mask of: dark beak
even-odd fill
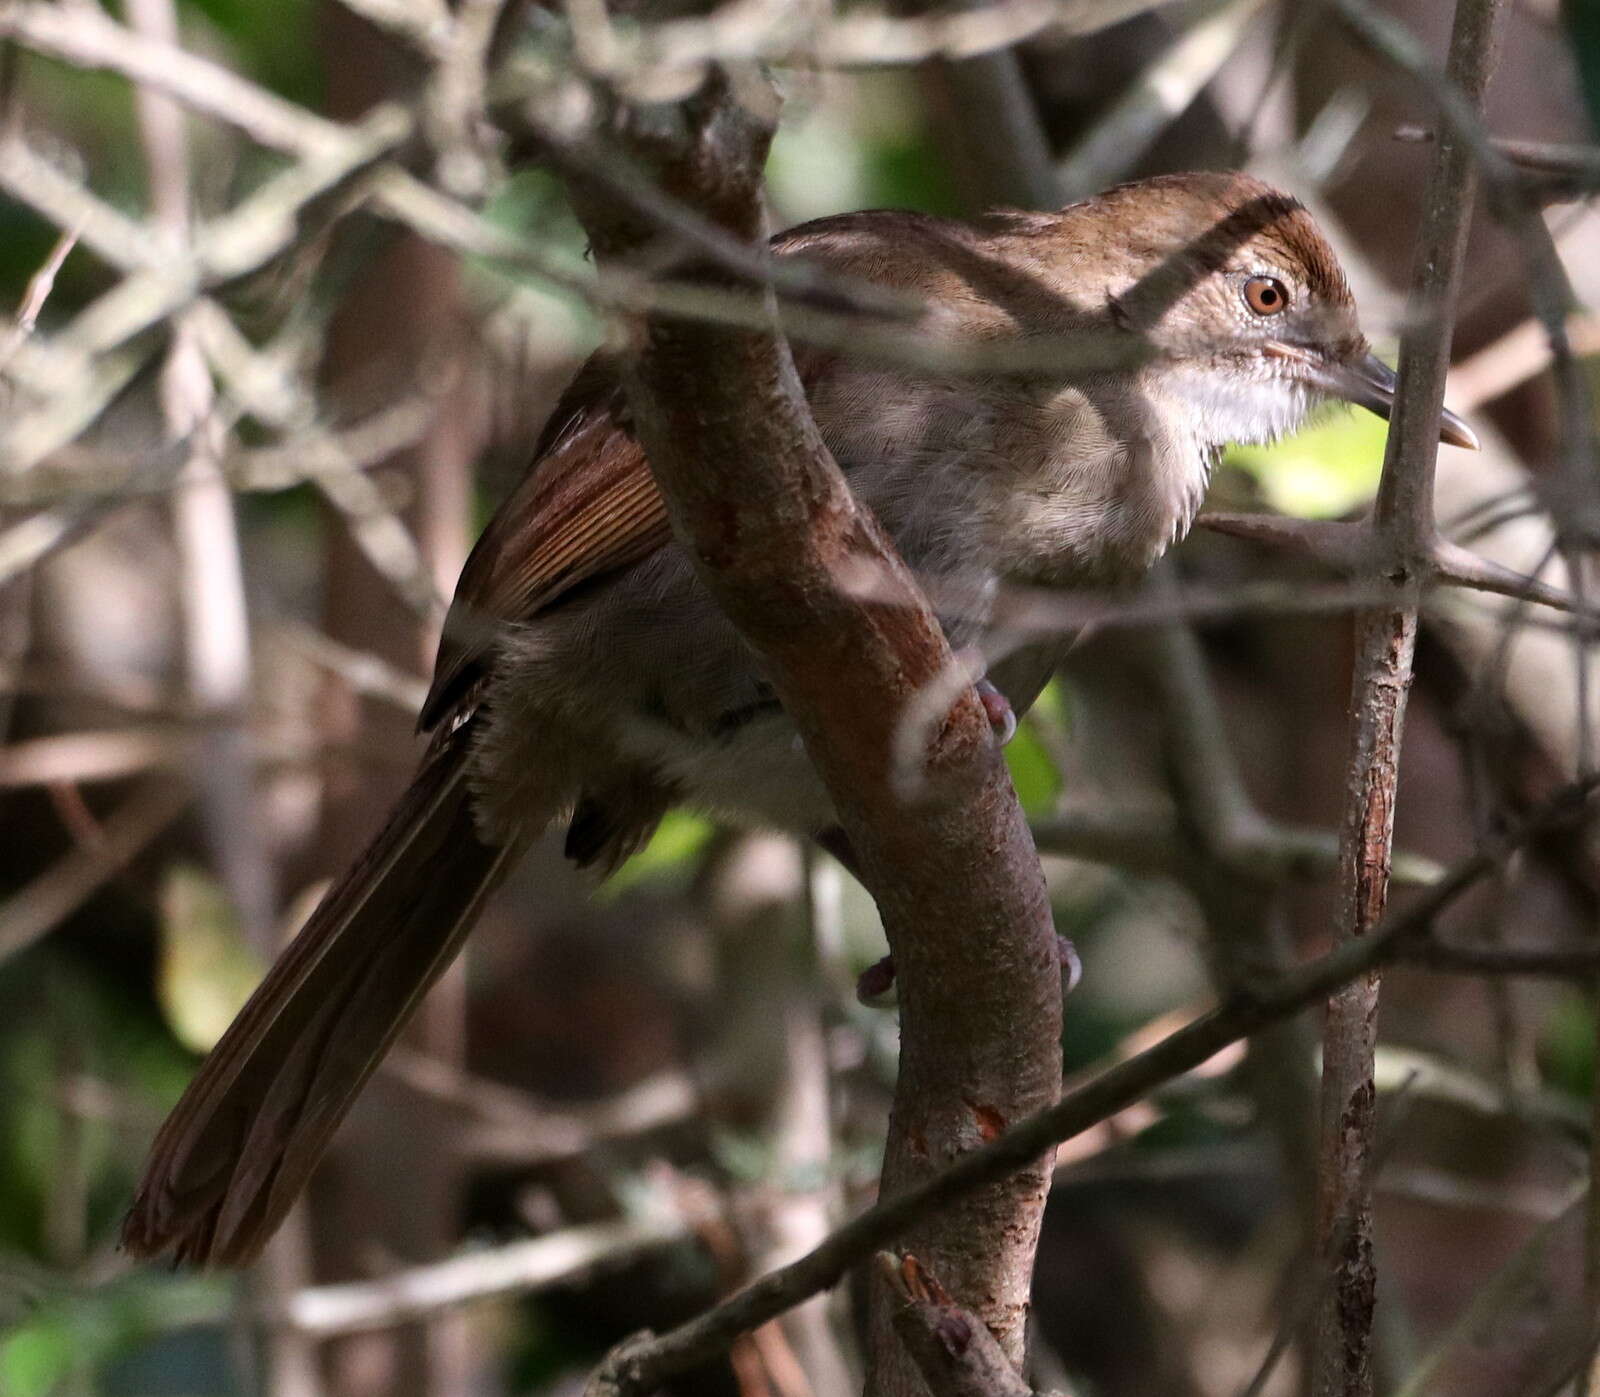
[[[1397,381],[1395,373],[1374,355],[1368,354],[1355,361],[1327,361],[1297,346],[1283,344],[1272,347],[1283,357],[1295,359],[1308,367],[1310,381],[1330,395],[1364,408],[1387,420],[1391,417]],[[1441,419],[1440,439],[1443,443],[1474,450],[1481,448],[1478,437],[1461,418],[1444,408]]]

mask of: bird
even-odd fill
[[[569,858],[606,872],[638,847],[676,805],[839,842],[835,811],[759,661],[714,603],[678,542],[629,417],[617,351],[599,350],[579,371],[546,425],[528,470],[487,526],[459,577],[418,728],[430,738],[414,779],[363,853],[335,883],[227,1029],[157,1134],[121,1234],[132,1255],[227,1267],[250,1262],[279,1225],[358,1093],[431,985],[455,957],[485,900],[533,838],[562,823]],[[1396,377],[1368,348],[1339,258],[1298,200],[1246,174],[1205,172],[1136,180],[1054,212],[995,211],[969,222],[885,209],[821,218],[774,237],[771,254],[916,299],[915,334],[976,351],[972,366],[916,369],[797,342],[796,363],[814,421],[860,502],[875,513],[908,563],[929,585],[952,646],[985,646],[995,625],[987,600],[1008,583],[1071,589],[1136,579],[1190,529],[1223,446],[1267,441],[1296,429],[1319,404],[1339,399],[1388,416]],[[1053,655],[987,673],[980,695],[1001,730],[1038,695]],[[984,349],[1038,346],[1026,367],[983,367]],[[1440,440],[1472,447],[1471,428],[1446,411]],[[1108,344],[1137,347],[1136,354],[1098,354]]]

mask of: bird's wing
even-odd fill
[[[496,513],[467,560],[447,617],[432,685],[418,724],[429,731],[451,716],[486,674],[497,629],[506,622],[530,621],[583,583],[636,563],[670,540],[666,511],[629,421],[614,358],[602,352],[592,356],[563,396],[545,430],[528,473]],[[897,255],[909,238],[930,249],[939,268],[950,262],[952,277],[972,260],[957,226],[918,215],[877,213],[818,220],[773,239],[773,251],[887,285],[906,284],[905,264],[919,265]],[[835,360],[830,352],[794,344],[796,368],[807,393]]]
[[[584,583],[631,566],[668,542],[671,536],[665,506],[633,429],[613,359],[599,352],[588,361],[562,397],[543,432],[526,475],[497,510],[468,557],[447,615],[431,688],[419,716],[418,730],[431,731],[451,716],[487,673],[497,630],[506,623],[527,622],[551,608]],[[799,379],[808,391],[833,358],[826,351],[793,347]]]
[[[599,354],[590,360],[563,396],[544,433],[528,473],[499,508],[468,557],[447,617],[432,685],[418,721],[424,731],[438,726],[485,674],[496,629],[504,623],[530,620],[583,582],[622,569],[650,554],[670,538],[665,508],[628,421],[624,399],[611,364]]]

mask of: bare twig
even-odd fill
[[[588,45],[583,56],[594,74],[648,89],[659,101],[694,87],[710,64],[759,60],[845,68],[914,64],[937,58],[959,60],[1006,49],[1051,30],[1066,35],[1091,33],[1158,6],[1163,0],[998,0],[977,8],[917,18],[897,18],[883,12],[845,13],[823,24],[811,23],[802,6],[781,4],[762,7],[724,6],[705,18],[670,20],[638,27],[626,35],[612,27],[604,44]]]
[[[1492,137],[1490,144],[1495,151],[1526,176],[1528,190],[1533,196],[1553,199],[1558,197],[1577,198],[1600,188],[1600,147]],[[1412,125],[1397,128],[1394,134],[1397,140],[1414,142],[1433,141],[1436,134],[1428,128]]]
[[[1409,945],[1395,957],[1395,961],[1445,973],[1498,977],[1519,976],[1556,978],[1589,981],[1600,969],[1600,946],[1589,943],[1567,947],[1512,947],[1493,945],[1464,945],[1432,938],[1423,938]]]
[[[451,14],[443,0],[338,0],[349,10],[389,33],[406,41],[431,59],[440,60],[449,50],[452,36]]]
[[[1187,879],[1193,875],[1192,845],[1174,804],[1164,800],[1120,803],[1098,801],[1064,805],[1032,822],[1035,844],[1044,853]],[[1207,854],[1224,868],[1266,883],[1309,881],[1329,876],[1338,868],[1338,839],[1334,832],[1274,823],[1259,815],[1236,828],[1226,840],[1215,839]],[[1392,878],[1399,883],[1427,885],[1443,872],[1432,860],[1415,854],[1396,853]]]
[[[41,736],[0,747],[0,789],[60,783],[89,784],[120,779],[156,768],[178,767],[193,750],[194,734],[188,725],[170,724],[121,727],[109,730],[87,730]]]
[[[586,1225],[402,1271],[376,1280],[308,1287],[285,1297],[278,1307],[264,1316],[267,1323],[319,1338],[396,1326],[484,1300],[532,1293],[576,1280],[591,1272],[629,1260],[640,1253],[683,1241],[693,1234],[683,1218],[663,1211],[660,1215]]]
[[[695,1085],[683,1072],[667,1071],[653,1075],[613,1097],[586,1104],[547,1104],[505,1084],[471,1075],[454,1064],[401,1045],[386,1058],[381,1070],[420,1094],[465,1114],[469,1120],[462,1133],[462,1153],[469,1158],[522,1166],[576,1156],[607,1140],[641,1134],[683,1121],[693,1113],[700,1097]]]
[[[1553,356],[1546,326],[1531,317],[1482,349],[1451,367],[1447,397],[1457,412],[1466,413],[1505,394],[1550,367]],[[1584,357],[1600,352],[1600,317],[1581,313],[1568,318],[1567,334],[1573,352]]]
[[[1270,544],[1353,577],[1370,572],[1382,554],[1371,527],[1365,522],[1298,519],[1266,514],[1235,514],[1217,512],[1202,514],[1196,524],[1224,534]],[[1422,585],[1430,583],[1455,586],[1531,602],[1592,621],[1600,620],[1600,613],[1575,595],[1480,556],[1437,535],[1423,545],[1422,552],[1413,554],[1409,582]]]
[[[283,638],[317,664],[340,677],[357,693],[382,699],[408,715],[414,715],[421,707],[427,695],[427,682],[418,675],[407,673],[375,653],[355,649],[339,642],[311,627],[303,625],[289,625],[280,632]]]
[[[118,73],[139,84],[141,90],[165,93],[181,103],[245,132],[264,146],[297,156],[343,143],[347,137],[343,128],[245,79],[221,65],[188,52],[169,40],[147,36],[117,23],[94,6],[41,3],[37,0],[11,0],[0,8],[0,35],[41,53],[84,69],[103,69]]]
[[[1188,106],[1228,60],[1263,7],[1262,0],[1221,0],[1206,10],[1151,63],[1113,107],[1094,122],[1081,142],[1066,155],[1057,173],[1063,194],[1068,199],[1083,198],[1128,175],[1161,132]]]
[[[1544,1309],[1540,1273],[1547,1253],[1562,1229],[1571,1223],[1585,1205],[1587,1190],[1581,1191],[1577,1197],[1569,1200],[1557,1216],[1545,1220],[1518,1250],[1474,1296],[1439,1339],[1409,1373],[1394,1397],[1425,1397],[1439,1371],[1452,1356],[1466,1348],[1483,1348],[1496,1325],[1508,1325],[1510,1316],[1533,1304]]]
[[[62,231],[45,260],[29,280],[11,328],[0,340],[0,372],[9,361],[19,344],[33,333],[38,318],[53,289],[56,277],[69,254],[78,242],[78,229],[70,228]]]
[[[55,927],[153,841],[183,810],[190,799],[188,789],[168,776],[153,776],[102,823],[99,840],[77,846],[32,882],[0,903],[0,962],[18,953]]]

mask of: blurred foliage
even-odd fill
[[[1297,434],[1267,446],[1233,446],[1226,452],[1225,461],[1255,479],[1266,503],[1281,514],[1307,518],[1338,518],[1360,507],[1373,497],[1380,477],[1388,424],[1370,412],[1339,406]]]
[[[1576,61],[1582,90],[1593,131],[1600,137],[1600,4],[1595,0],[1563,0],[1561,10]]]
[[[682,883],[692,871],[696,858],[713,834],[714,827],[711,821],[680,808],[667,813],[644,848],[625,861],[597,891],[596,895],[603,899],[613,899],[642,883],[663,880]]]
[[[83,1390],[99,1370],[112,1370],[94,1388],[108,1393],[189,1394],[196,1396],[231,1389],[223,1359],[221,1326],[231,1312],[232,1281],[219,1276],[158,1276],[131,1273],[91,1288],[63,1289],[40,1297],[0,1337],[0,1393],[5,1397],[46,1397],[65,1388]],[[182,1364],[163,1362],[158,1369],[187,1373],[188,1380],[179,1384],[148,1371],[149,1363],[129,1363],[128,1379],[146,1368],[144,1378],[136,1383],[118,1380],[114,1365],[134,1359],[146,1349],[153,1334],[165,1335],[163,1346],[182,1350]],[[211,1362],[196,1361],[209,1351]]]
[[[1572,1094],[1575,1098],[1584,1099],[1591,1095],[1596,1078],[1596,1009],[1592,997],[1574,990],[1562,992],[1557,1004],[1543,1017],[1538,1047],[1542,1074],[1549,1085]]]
[[[321,46],[315,42],[315,0],[184,0],[190,46],[219,48],[228,61],[289,100],[314,108],[322,105],[324,77]],[[196,18],[205,20],[216,33],[210,46],[194,33]]]
[[[235,910],[223,886],[199,868],[178,863],[165,871],[159,899],[161,952],[156,994],[177,1040],[192,1051],[205,1052],[214,1046],[261,978],[264,967],[244,939]]]
[[[121,1146],[123,1133],[142,1139],[155,1112],[175,1099],[192,1070],[193,1059],[175,1046],[158,1019],[121,985],[67,953],[47,945],[12,959],[0,974],[0,1092],[0,1245],[40,1259],[48,1256],[51,1210],[59,1204],[58,1189],[71,1187],[82,1193],[82,1234],[96,1239],[117,1221],[126,1205],[131,1161]],[[118,1109],[129,1112],[125,1125],[116,1119]]]

